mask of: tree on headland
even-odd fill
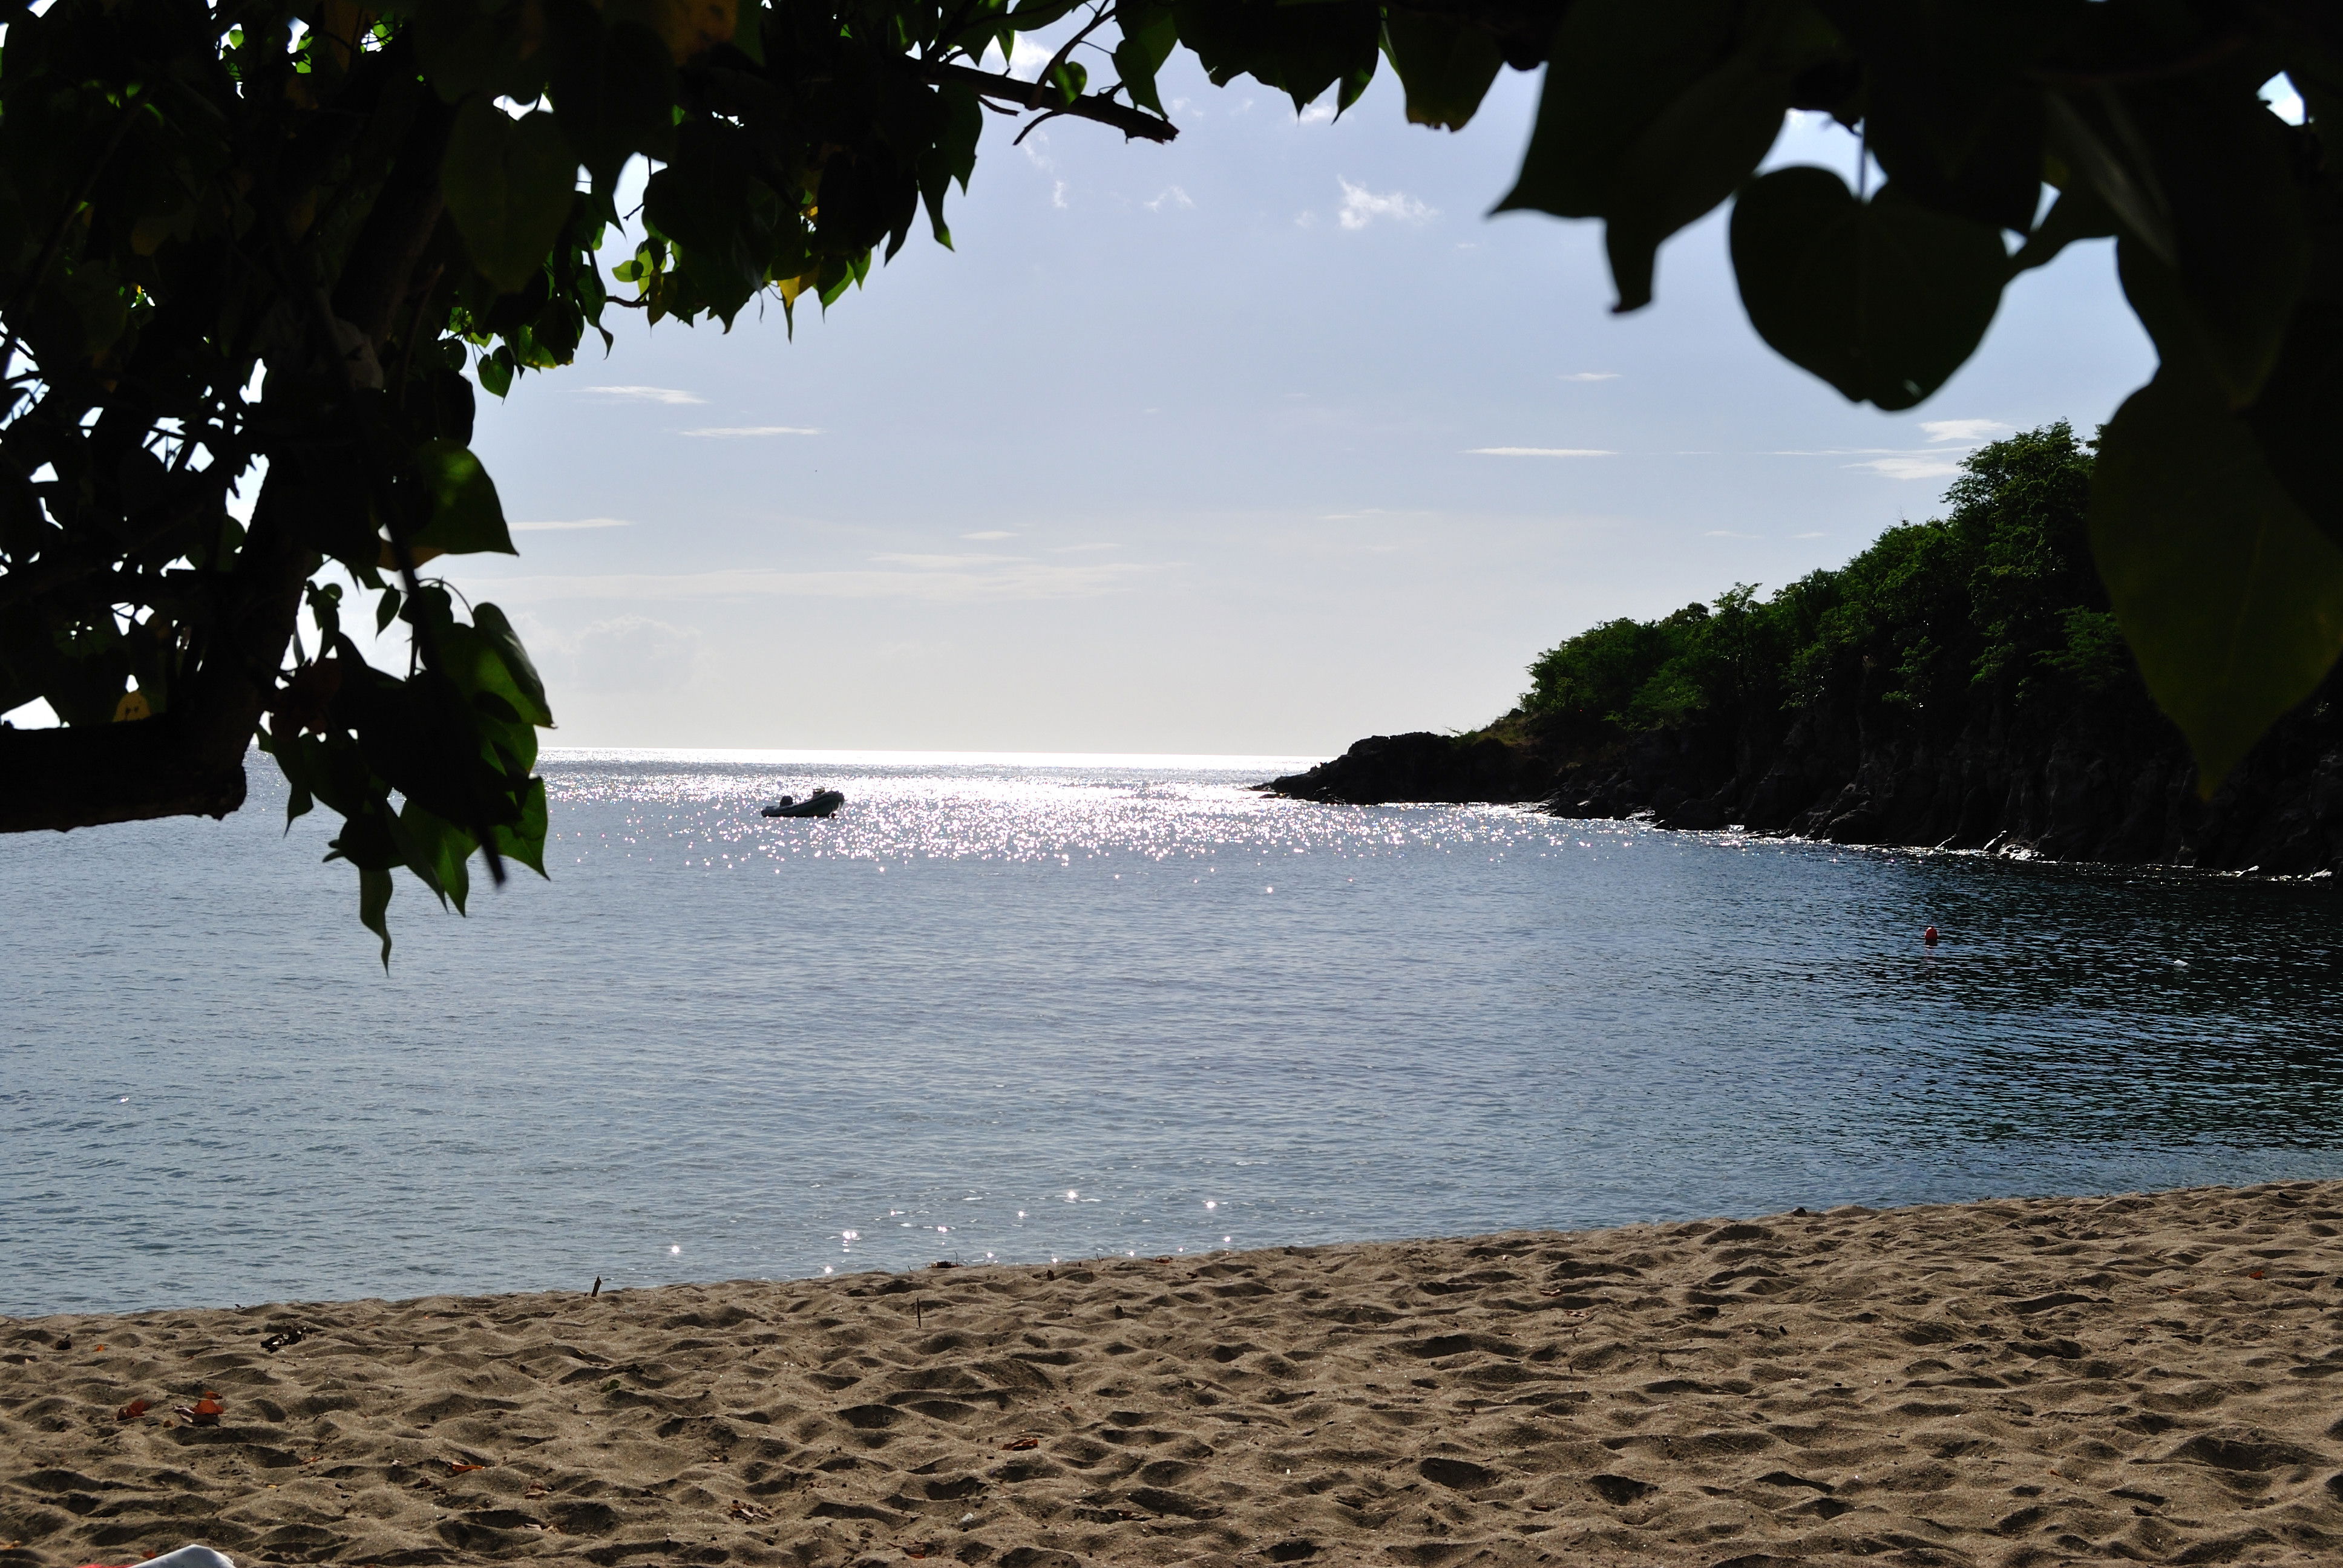
[[[2117,618],[2156,697],[2190,739],[2207,788],[2319,680],[2343,645],[2343,184],[2321,137],[2343,114],[2343,13],[2321,0],[400,0],[376,9],[344,0],[0,0],[0,713],[45,699],[63,728],[0,730],[0,829],[61,829],[236,809],[254,738],[286,772],[297,815],[321,804],[341,817],[332,852],[357,868],[363,920],[380,934],[397,867],[461,908],[471,857],[541,868],[546,800],[532,769],[548,699],[508,620],[490,604],[465,608],[425,570],[438,555],[513,550],[492,482],[469,450],[475,395],[568,363],[613,309],[726,324],[759,296],[834,304],[924,222],[948,246],[947,196],[970,178],[988,119],[1079,118],[1151,142],[1173,138],[1154,78],[1182,47],[1220,85],[1248,75],[1304,106],[1330,93],[1347,110],[1387,58],[1417,124],[1461,128],[1503,68],[1545,70],[1536,126],[1505,207],[1603,219],[1619,310],[1649,304],[1660,245],[1729,198],[1733,259],[1751,320],[1774,347],[1856,400],[1896,410],[1924,400],[1975,350],[2009,283],[2079,238],[2115,236],[2124,290],[2160,348],[2161,368],[2106,428],[2091,483],[2090,542]],[[1760,166],[1791,109],[1824,111],[1863,135],[1865,177]],[[368,665],[343,616],[407,628],[405,673]],[[1055,27],[1061,42],[1034,81],[1000,70],[1018,35]],[[615,205],[620,170],[638,156],[654,163],[636,228]],[[2282,73],[2308,107],[2303,126],[2279,120],[2258,95]],[[639,232],[611,295],[601,253]]]
[[[1544,729],[1563,749],[1598,751],[1653,731],[1705,722],[1765,730],[1769,742],[1819,704],[1835,699],[1870,723],[1960,728],[1981,707],[2023,709],[2040,701],[2090,699],[2137,680],[2083,536],[2093,457],[2061,423],[1991,443],[1970,455],[1946,496],[1946,517],[1892,528],[1844,567],[1815,571],[1763,598],[1747,584],[1652,621],[1614,619],[1565,639],[1530,666],[1531,687],[1513,718]]]

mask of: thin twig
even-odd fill
[[[1064,65],[1076,46],[1113,15],[1113,5],[1108,5],[1101,7],[1089,23],[1066,42],[1046,65],[1034,83],[1025,106],[1030,111],[1041,106],[1043,93],[1052,77]]]
[[[1036,129],[1051,120],[1065,114],[1066,110],[1053,110],[1041,115],[1026,125],[1012,141],[1012,147],[1021,145],[1022,141]]]

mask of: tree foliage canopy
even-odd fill
[[[2091,547],[2142,670],[2214,780],[2319,679],[2343,644],[2343,191],[2321,136],[2343,111],[2343,14],[2324,0],[425,0],[0,1],[0,713],[45,698],[63,729],[0,731],[0,830],[233,810],[255,735],[289,779],[296,813],[324,804],[377,932],[398,866],[460,908],[471,855],[539,867],[546,822],[534,732],[552,720],[542,682],[495,606],[464,607],[422,570],[437,555],[512,550],[492,481],[469,450],[476,397],[569,361],[614,308],[726,323],[760,294],[832,304],[921,224],[948,246],[947,198],[970,178],[989,118],[1082,117],[1141,139],[1172,140],[1155,75],[1183,47],[1219,85],[1247,75],[1305,105],[1329,93],[1347,109],[1388,60],[1418,124],[1462,127],[1503,67],[1545,71],[1537,124],[1504,207],[1603,220],[1620,310],[1649,304],[1663,242],[1730,198],[1732,256],[1750,318],[1771,346],[1855,399],[1897,410],[1924,400],[1974,351],[2008,284],[2078,238],[2116,236],[2124,289],[2160,349],[2162,367],[2107,427],[2090,491]],[[1812,167],[1756,173],[1791,109],[1824,111],[1861,133],[1878,186]],[[414,652],[405,675],[369,667],[340,621],[346,611],[407,627]],[[1035,82],[993,68],[1022,33],[1064,37]],[[654,164],[636,228],[615,207],[620,169],[639,156]],[[2309,107],[2304,126],[2278,120],[2257,92],[2283,72]],[[639,233],[609,294],[601,253]],[[228,504],[257,480],[247,525]]]
[[[1520,709],[1571,748],[1588,749],[1712,715],[1767,715],[1771,724],[1835,697],[1870,721],[1956,729],[1976,709],[2097,696],[2137,678],[2092,563],[2085,522],[2094,459],[2060,423],[1987,445],[1970,456],[1947,494],[1946,518],[1893,528],[1842,568],[1815,571],[1763,599],[1746,584],[1655,620],[1613,619],[1575,635],[1539,657]]]

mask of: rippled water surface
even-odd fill
[[[784,1276],[958,1259],[1039,1260],[1747,1211],[2343,1174],[2343,1056],[2331,1019],[2343,968],[2334,889],[2178,873],[1997,863],[1557,820],[1504,808],[1321,808],[1249,793],[1276,759],[828,758],[574,753],[551,759],[553,881],[477,891],[469,920],[444,916],[408,881],[391,910],[398,946],[387,977],[355,919],[354,878],[317,862],[325,832],[307,820],[287,835],[260,759],[254,803],[238,818],[0,841],[0,1312]],[[764,820],[756,805],[824,784],[850,797],[830,821]]]

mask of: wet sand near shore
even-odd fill
[[[1616,1229],[656,1289],[0,1320],[0,1568],[125,1563],[196,1540],[252,1563],[895,1564],[916,1560],[1022,1568],[1093,1564],[1724,1565],[2343,1563],[2343,1181],[2129,1196],[1820,1212]]]

